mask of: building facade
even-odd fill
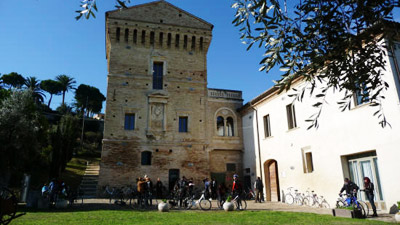
[[[146,175],[154,179],[159,177],[166,187],[171,188],[179,176],[194,177],[195,184],[199,185],[205,177],[214,177],[220,182],[229,182],[232,174],[242,174],[242,154],[243,150],[241,117],[237,110],[243,103],[241,92],[236,91],[207,88],[207,53],[211,42],[213,25],[164,1],[157,1],[135,6],[126,9],[106,12],[106,55],[108,63],[108,80],[105,124],[98,190],[107,185],[114,186],[134,185],[136,178]]]
[[[316,103],[317,99],[307,97],[307,92],[302,102],[295,101],[289,96],[290,92],[284,92],[279,94],[277,88],[271,88],[248,103],[241,110],[243,127],[244,147],[245,151],[243,159],[244,168],[255,173],[262,178],[265,184],[266,201],[283,201],[289,187],[293,187],[304,193],[308,190],[323,196],[329,202],[330,206],[334,207],[345,177],[350,178],[363,190],[363,177],[369,177],[375,185],[375,199],[377,208],[383,212],[388,212],[400,198],[400,177],[399,168],[400,150],[400,86],[399,79],[400,45],[396,43],[394,57],[389,54],[385,55],[386,69],[382,77],[389,85],[388,90],[384,92],[385,98],[382,102],[383,109],[391,127],[382,128],[377,117],[372,115],[377,111],[377,107],[370,107],[370,102],[355,95],[350,109],[342,113],[336,103],[341,100],[343,93],[337,92],[331,92],[327,94],[327,102],[324,106],[319,122],[319,128],[307,130],[310,125],[306,120],[317,111],[311,106]],[[299,82],[293,86],[298,88],[305,83]],[[367,201],[364,194],[359,194],[360,199]]]

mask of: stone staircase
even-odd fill
[[[80,187],[81,189],[84,193],[83,198],[87,199],[90,198],[96,198],[97,186],[99,174],[99,169],[100,169],[99,165],[91,164],[88,162]]]

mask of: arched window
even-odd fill
[[[234,122],[232,117],[228,117],[227,120],[227,136],[234,136]]]
[[[218,136],[223,136],[225,135],[224,122],[224,118],[220,116],[218,117],[217,118],[217,132]]]
[[[141,153],[141,165],[151,165],[151,159],[152,153],[148,151],[145,151]]]

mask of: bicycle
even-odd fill
[[[310,191],[307,190],[306,193],[308,193],[308,195],[303,197],[303,204],[306,205],[314,207],[325,208],[330,208],[330,206],[328,202],[326,200],[322,195],[319,198],[318,195],[313,191],[311,191],[311,195],[310,196]]]
[[[343,194],[339,194],[340,197],[338,199],[336,203],[336,207],[338,208],[345,207],[353,207],[353,208],[361,211],[363,217],[365,218],[367,217],[369,213],[369,209],[368,205],[364,202],[357,199],[356,194],[357,192],[352,193],[354,194],[346,194],[347,198],[343,198]]]
[[[196,201],[194,200],[195,196],[194,195],[191,197],[186,201],[185,200],[186,209],[189,209],[196,205],[201,206],[199,207],[203,210],[210,210],[212,206],[212,204],[210,200],[205,198],[205,194],[203,191],[202,194],[200,198]]]
[[[293,187],[290,187],[288,188],[289,192],[285,195],[285,199],[286,203],[292,205],[290,204],[296,203],[296,205],[303,205],[303,202],[304,200],[301,193],[299,193],[297,189],[295,190],[293,195],[292,192]]]
[[[234,199],[232,201],[235,205],[238,210],[246,210],[247,208],[247,204],[246,200],[242,198],[238,195],[236,195]]]

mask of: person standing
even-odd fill
[[[263,188],[264,187],[260,177],[257,177],[257,178],[254,184],[255,196],[255,203],[259,202],[260,203],[261,203]]]
[[[365,191],[365,193],[370,203],[373,210],[373,217],[377,217],[378,216],[377,214],[376,207],[374,201],[374,185],[370,180],[368,177],[364,177],[364,187],[363,191]]]
[[[180,202],[179,204],[181,208],[183,205],[183,201],[187,194],[187,180],[185,176],[183,176],[179,184],[180,190],[180,194],[179,196]]]
[[[236,200],[238,204],[237,205],[237,209],[241,209],[242,206],[241,201],[241,197],[243,189],[241,184],[239,180],[239,176],[236,174],[234,174],[233,178],[232,191],[232,195],[234,200],[237,196],[237,200]]]
[[[212,199],[216,199],[217,191],[217,183],[213,177],[211,180],[211,185],[210,183],[211,189],[211,197]]]
[[[140,177],[136,180],[138,180],[137,185],[137,198],[139,206],[142,207],[144,202],[143,203],[145,193],[146,185],[146,183],[144,179]]]
[[[188,182],[188,187],[189,197],[192,197],[193,196],[193,192],[194,186],[193,178],[190,178]]]
[[[156,187],[156,195],[157,199],[161,199],[162,197],[162,191],[163,185],[160,179],[161,178],[157,178]]]
[[[340,191],[339,196],[344,191],[346,191],[346,194],[353,196],[355,194],[356,194],[359,188],[357,185],[348,178],[345,178],[344,180],[344,184]]]

